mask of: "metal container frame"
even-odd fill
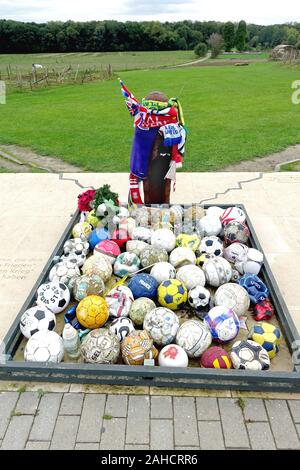
[[[4,339],[6,360],[4,364],[0,364],[0,380],[20,381],[62,382],[73,383],[150,386],[163,387],[240,390],[255,391],[265,391],[296,392],[300,391],[300,369],[299,364],[294,365],[293,370],[284,372],[273,371],[225,370],[221,369],[187,368],[173,368],[153,366],[99,365],[80,363],[76,364],[63,362],[58,364],[48,363],[20,362],[14,361],[13,358],[22,339],[22,335],[19,328],[19,323],[22,313],[35,303],[35,296],[38,286],[48,279],[48,273],[54,263],[54,258],[62,254],[64,242],[70,237],[72,228],[79,219],[78,209],[72,217],[49,259],[10,328]],[[295,353],[295,348],[300,346],[300,338],[265,256],[264,263],[260,274],[270,290],[270,297],[274,305],[278,319],[288,347],[291,354]],[[258,250],[263,251],[245,208],[242,204],[234,204],[245,211],[250,232],[250,245]],[[219,204],[224,209],[233,205]],[[205,209],[211,205],[204,205]]]

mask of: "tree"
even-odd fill
[[[209,45],[211,49],[211,58],[216,58],[220,53],[222,51],[223,45],[224,44],[222,36],[218,33],[212,33],[209,39]]]
[[[246,22],[242,20],[242,21],[239,22],[235,37],[235,45],[238,51],[244,51],[246,46],[247,33],[247,29]]]
[[[231,22],[227,22],[224,26],[223,34],[225,51],[228,52],[229,52],[233,49],[235,42],[235,27],[233,23]]]
[[[200,57],[204,57],[207,53],[207,45],[204,43],[200,43],[194,48],[194,52],[196,56]]]

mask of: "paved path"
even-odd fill
[[[300,400],[216,398],[212,397],[194,397],[104,394],[92,393],[48,393],[23,391],[25,392],[0,392],[0,449],[39,449],[132,450],[142,449],[165,450],[228,449],[300,449]]]

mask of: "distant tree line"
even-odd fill
[[[192,50],[201,42],[209,46],[213,33],[222,36],[225,50],[229,51],[235,48],[239,50],[272,48],[281,43],[296,45],[300,48],[300,23],[265,26],[250,24],[241,21],[238,25],[230,22],[226,23],[211,21],[202,22],[196,21],[167,22],[163,23],[157,21],[145,22],[92,21],[88,22],[77,22],[69,21],[65,22],[53,21],[46,23],[20,22],[2,19],[0,23],[0,53],[64,52],[129,51],[176,50]]]

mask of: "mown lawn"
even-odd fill
[[[140,98],[152,90],[163,90],[170,96],[179,96],[182,102],[189,131],[184,171],[207,171],[220,169],[232,163],[278,151],[290,145],[300,142],[300,105],[293,105],[291,101],[291,83],[300,77],[300,70],[287,68],[277,63],[253,63],[247,67],[197,67],[163,70],[124,72],[120,75],[131,90]],[[121,95],[117,80],[79,85],[71,85],[45,89],[32,92],[14,92],[8,95],[7,104],[0,106],[0,144],[10,143],[30,146],[42,154],[54,155],[92,171],[127,171],[133,131],[132,124]]]
[[[14,75],[16,71],[23,73],[29,73],[33,63],[42,65],[50,69],[54,67],[57,70],[61,70],[70,65],[76,70],[79,64],[79,70],[83,70],[89,68],[96,68],[96,70],[106,67],[110,64],[115,71],[151,68],[178,64],[191,61],[197,59],[193,51],[183,51],[179,51],[119,52],[100,53],[102,52],[88,53],[70,53],[26,54],[0,54],[0,72],[6,75],[8,65]]]

